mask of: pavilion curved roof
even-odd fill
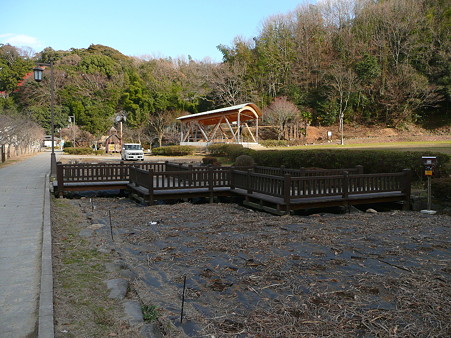
[[[229,122],[233,122],[238,121],[238,117],[239,115],[240,122],[258,119],[262,114],[262,113],[258,106],[252,103],[245,103],[242,104],[224,108],[179,117],[177,119],[184,123],[194,122],[195,121],[203,125],[215,125],[221,121],[225,116]]]

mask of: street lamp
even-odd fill
[[[33,69],[34,73],[34,78],[36,82],[41,82],[43,77],[43,73],[44,69],[43,70],[42,66],[50,66],[50,78],[51,84],[50,82],[51,102],[51,169],[50,176],[55,177],[56,175],[56,158],[54,150],[54,82],[53,63],[51,60],[50,63],[37,63],[36,67]]]

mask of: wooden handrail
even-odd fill
[[[63,164],[59,162],[57,164],[57,177],[62,177],[64,182],[85,182],[108,181],[126,181],[129,177],[129,168],[136,166],[142,169],[148,170],[151,169],[157,171],[166,171],[166,164],[161,162],[151,162],[129,163],[122,162],[120,163],[95,163]]]

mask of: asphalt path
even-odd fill
[[[34,337],[39,336],[46,337],[53,336],[53,310],[51,294],[52,286],[51,262],[50,217],[50,203],[48,187],[48,176],[50,168],[50,152],[44,152],[15,163],[0,168],[0,337]]]

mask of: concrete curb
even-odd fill
[[[40,296],[39,299],[39,312],[38,337],[53,338],[54,336],[54,323],[53,300],[53,282],[52,259],[52,247],[51,228],[50,205],[50,197],[49,176],[47,175],[45,180],[43,214],[42,248],[41,271]]]

